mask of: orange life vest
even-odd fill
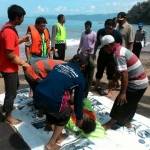
[[[35,27],[34,25],[31,25],[29,26],[27,31],[31,33],[32,45],[31,43],[30,49],[30,53],[33,54],[40,56],[42,52],[42,40],[40,35],[38,31]],[[47,50],[50,49],[50,34],[47,28],[44,30],[44,34],[47,47]]]
[[[64,62],[60,60],[46,59],[44,60],[40,60],[26,68],[25,73],[25,74],[29,79],[33,81],[38,79],[42,79],[46,78],[48,74],[55,66],[59,64],[63,64]]]

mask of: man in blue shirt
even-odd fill
[[[68,104],[69,96],[67,97],[66,91],[68,92],[72,90],[74,90],[74,109],[77,120],[77,125],[79,128],[82,124],[83,111],[83,101],[85,90],[85,81],[84,76],[81,71],[85,70],[87,65],[86,64],[87,61],[83,59],[80,55],[76,55],[67,63],[58,65],[49,73],[47,77],[40,82],[36,87],[34,93],[35,105],[39,108],[44,110],[48,117],[48,121],[52,124],[54,125],[54,131],[52,136],[50,140],[46,146],[45,145],[46,149],[53,149],[56,145],[56,143],[64,127],[67,123],[70,117],[71,111],[70,105]]]

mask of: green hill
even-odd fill
[[[140,2],[139,2],[131,8],[132,9],[128,11],[128,18],[129,22],[135,24],[139,22],[143,22],[145,24],[150,24],[150,0],[146,0],[148,1]]]

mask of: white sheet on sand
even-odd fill
[[[101,139],[97,139],[91,140],[70,134],[68,138],[60,145],[62,145],[61,150],[83,150],[81,149],[88,150],[100,150],[98,149],[105,150],[129,150],[133,149],[140,150],[150,150],[150,119],[147,118],[143,116],[136,114],[132,122],[132,126],[134,126],[130,129],[125,128],[127,127],[121,127],[117,129],[113,130],[108,130],[105,137]],[[52,134],[52,132],[44,131],[44,128],[40,128],[38,129],[31,124],[37,122],[37,119],[39,122],[39,118],[37,118],[36,110],[34,109],[33,108],[32,103],[32,99],[28,97],[28,89],[23,89],[19,91],[18,92],[15,102],[15,108],[17,108],[13,111],[13,115],[19,119],[21,119],[23,122],[16,126],[15,127],[32,150],[42,150],[44,149],[44,145],[47,143],[50,138]],[[96,96],[91,93],[90,92],[89,97],[93,104],[93,106],[97,114],[98,121],[99,119],[101,123],[104,123],[110,119],[109,117],[109,113],[113,104],[111,100],[106,97],[102,96]],[[0,102],[2,105],[4,97],[4,94],[0,94]],[[46,118],[45,117],[41,118],[40,117],[40,122],[42,122]]]

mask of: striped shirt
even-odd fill
[[[126,71],[128,71],[128,88],[135,89],[143,89],[147,87],[148,85],[148,79],[145,72],[144,73],[144,69],[140,61],[131,51],[124,47],[120,47],[122,48],[117,48],[115,52],[114,51],[114,56],[117,64],[117,68],[119,72]]]

